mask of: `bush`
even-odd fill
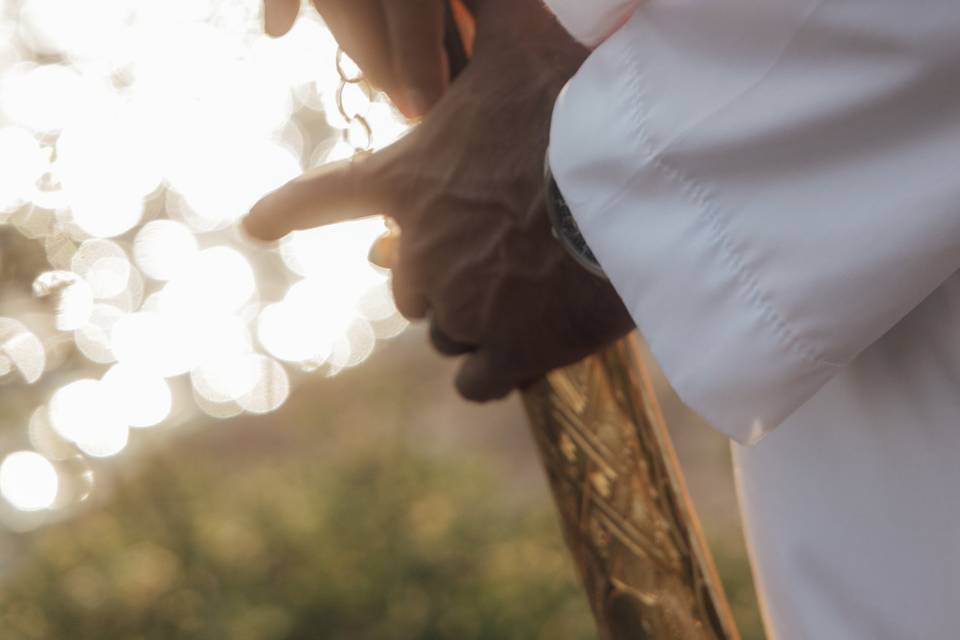
[[[358,450],[339,454],[328,464],[306,459],[238,465],[200,453],[187,457],[154,459],[135,480],[121,483],[111,503],[73,522],[48,529],[26,539],[27,559],[8,582],[0,601],[5,639],[108,640],[198,640],[427,639],[593,638],[592,622],[549,507],[532,513],[500,503],[490,474],[471,462],[448,463],[396,447],[386,451]]]

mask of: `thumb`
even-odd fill
[[[292,27],[298,14],[300,7],[300,0],[264,0],[264,30],[270,37],[280,37],[287,33]]]
[[[243,222],[244,230],[254,238],[266,241],[276,240],[291,232],[331,224],[384,212],[383,188],[370,167],[375,155],[364,159],[355,159],[329,164],[304,174],[269,194],[256,203]]]

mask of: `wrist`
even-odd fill
[[[607,277],[591,249],[584,238],[576,221],[552,173],[548,159],[545,163],[545,193],[546,209],[553,235],[568,254],[581,266],[592,274],[606,281]]]

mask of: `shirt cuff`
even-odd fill
[[[709,193],[677,165],[664,159],[651,127],[661,132],[665,123],[651,123],[664,110],[653,107],[633,45],[637,36],[624,28],[600,47],[559,97],[554,113],[549,158],[557,181],[590,247],[622,298],[679,397],[715,427],[741,444],[755,444],[821,388],[840,368],[807,349],[759,291],[749,270],[739,260]]]

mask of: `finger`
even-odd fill
[[[384,90],[391,90],[395,83],[389,49],[389,36],[382,6],[379,0],[314,0],[315,5],[341,47],[361,68],[366,79],[373,85]]]
[[[431,321],[429,337],[432,345],[439,353],[449,356],[458,356],[476,351],[476,346],[455,340],[445,333],[438,325],[435,321]]]
[[[368,261],[375,266],[385,269],[391,269],[397,261],[397,256],[399,241],[399,235],[391,232],[386,232],[377,239],[371,247],[368,256]]]
[[[300,0],[264,0],[264,29],[266,33],[272,37],[279,37],[287,33],[292,27],[298,14],[300,6]]]
[[[397,262],[392,271],[392,279],[391,283],[395,305],[398,311],[406,318],[412,320],[420,320],[427,316],[429,309],[429,302],[423,290],[417,283],[409,264],[401,259]]]
[[[443,0],[409,0],[402,2],[385,0],[384,7],[393,66],[399,85],[396,90],[403,93],[403,97],[391,96],[407,117],[415,118],[424,116],[443,94],[448,85],[449,67],[444,45],[445,22]]]
[[[481,350],[465,359],[455,379],[455,385],[458,391],[465,399],[477,402],[486,402],[506,397],[514,389],[514,382],[506,375],[506,371],[503,367],[498,365],[498,359],[489,351]]]
[[[366,216],[382,212],[386,204],[381,183],[372,167],[373,156],[366,159],[357,159],[329,164],[304,174],[269,194],[256,203],[243,222],[244,230],[253,237],[265,241],[277,240],[292,231],[311,228]]]

